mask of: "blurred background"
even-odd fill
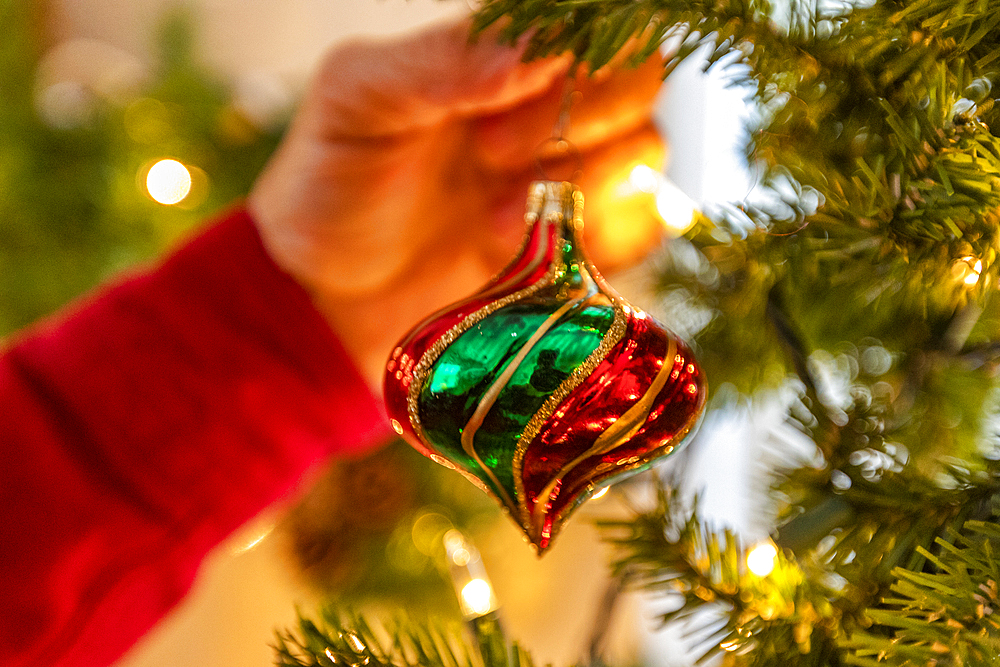
[[[330,45],[353,34],[392,34],[468,12],[466,3],[414,0],[15,0],[0,7],[0,318],[0,335],[9,335],[102,281],[159,255],[211,215],[243,196],[279,139],[313,65]],[[652,629],[648,600],[607,596],[608,551],[600,541],[592,519],[622,512],[621,492],[593,501],[580,511],[544,560],[537,560],[488,499],[407,448],[393,446],[367,460],[338,462],[302,501],[268,512],[220,547],[207,562],[191,595],[120,663],[124,667],[164,667],[184,664],[253,667],[271,664],[274,629],[294,625],[297,607],[307,613],[330,600],[373,609],[456,610],[455,599],[438,554],[442,532],[457,526],[477,543],[495,588],[509,632],[533,652],[538,663],[570,664],[583,658],[596,641],[614,664],[685,665],[684,650]],[[670,77],[657,113],[669,147],[669,163],[635,174],[637,187],[649,193],[673,234],[688,225],[695,210],[745,198],[752,186],[740,148],[744,91],[728,87],[720,73],[703,73],[696,62],[688,62]],[[739,455],[690,468],[714,483],[702,502],[728,523],[753,522],[732,499],[740,496]],[[655,311],[646,266],[611,280],[619,290]],[[733,442],[745,436],[721,424],[722,441]],[[617,601],[610,626],[601,617]]]

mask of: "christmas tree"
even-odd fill
[[[691,339],[715,393],[709,410],[727,410],[734,397],[780,396],[785,426],[806,447],[779,448],[763,486],[774,507],[773,544],[752,545],[702,519],[696,501],[666,481],[653,508],[603,526],[619,553],[613,570],[623,585],[674,593],[681,602],[662,619],[695,623],[703,656],[734,665],[987,665],[1000,656],[1000,627],[993,614],[999,598],[1000,444],[995,419],[1000,403],[993,376],[998,354],[997,252],[1000,217],[1000,142],[992,87],[1000,69],[1000,6],[993,0],[888,0],[877,2],[714,0],[486,0],[476,12],[476,31],[500,22],[507,40],[530,34],[529,57],[571,51],[582,65],[596,71],[623,51],[636,63],[665,47],[667,73],[692,55],[708,52],[708,63],[752,89],[755,112],[748,128],[746,155],[760,182],[754,197],[709,214],[666,248],[661,281],[668,322]],[[402,622],[373,631],[364,619],[330,612],[320,624],[304,619],[299,629],[279,635],[280,665],[530,665],[530,658],[503,636],[487,607],[471,612],[473,640],[439,627]]]
[[[773,511],[773,543],[753,544],[707,521],[683,486],[683,460],[674,466],[652,506],[602,525],[618,554],[612,570],[621,585],[671,593],[680,602],[662,620],[701,629],[699,650],[733,665],[986,665],[1000,656],[1000,629],[993,615],[999,597],[1000,433],[995,423],[1000,401],[993,374],[1000,351],[997,248],[1000,219],[1000,147],[992,87],[1000,73],[1000,5],[994,0],[786,0],[486,0],[477,11],[476,31],[499,23],[507,40],[531,34],[530,57],[570,50],[584,67],[598,69],[623,51],[636,63],[663,47],[669,54],[665,75],[688,58],[701,57],[753,92],[755,112],[747,129],[746,157],[759,182],[753,197],[699,216],[695,227],[666,247],[660,284],[667,323],[691,341],[713,389],[710,412],[766,399],[782,406],[784,438],[797,440],[794,448],[773,442],[775,464],[761,470],[761,506]],[[213,209],[244,193],[278,139],[280,128],[255,126],[227,88],[190,60],[186,19],[176,16],[164,26],[160,67],[123,101],[63,88],[37,91],[40,17],[30,2],[2,6],[0,181],[5,184],[0,331],[11,332],[123,266],[153,255]],[[531,658],[504,636],[490,606],[467,610],[469,636],[449,625],[401,621],[377,623],[341,611],[278,636],[279,665],[531,666]],[[169,156],[209,187],[178,205],[159,203],[144,184],[152,165]],[[420,502],[468,502],[468,495],[419,491]],[[137,127],[136,116],[157,121]]]

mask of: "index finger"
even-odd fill
[[[469,20],[444,24],[400,38],[352,40],[331,51],[322,65],[313,88],[314,100],[322,111],[327,136],[374,137],[389,136],[434,126],[455,117],[499,112],[544,94],[555,79],[561,78],[569,66],[569,58],[550,58],[529,63],[520,62],[524,49],[499,44],[494,33],[484,34],[474,41],[469,40]]]

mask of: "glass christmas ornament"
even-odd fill
[[[707,394],[703,375],[689,348],[644,312],[631,305],[609,287],[581,249],[583,194],[571,183],[539,181],[529,189],[524,243],[513,261],[479,292],[434,314],[413,328],[394,349],[386,366],[385,401],[393,429],[426,456],[465,475],[500,502],[539,554],[545,551],[573,510],[599,489],[624,476],[646,468],[655,460],[677,450],[698,420]]]

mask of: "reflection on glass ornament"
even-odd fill
[[[545,551],[573,510],[598,490],[627,475],[648,468],[654,460],[676,451],[697,423],[706,397],[705,380],[688,347],[645,313],[629,304],[609,287],[581,250],[583,194],[570,183],[539,181],[530,186],[524,240],[517,257],[481,291],[434,314],[416,326],[395,347],[385,369],[385,403],[394,430],[428,457],[465,475],[500,502],[539,554]]]

